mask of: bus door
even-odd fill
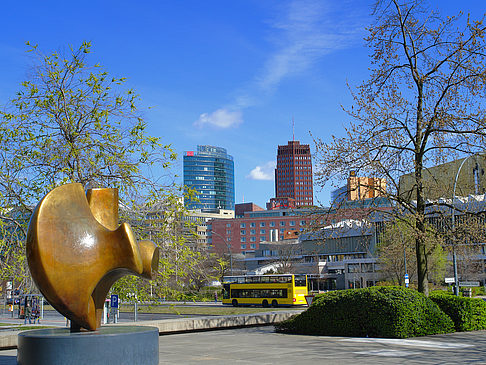
[[[230,299],[230,284],[223,284],[223,299]]]

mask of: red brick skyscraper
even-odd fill
[[[299,141],[289,141],[287,145],[278,145],[277,166],[275,170],[275,191],[276,195],[275,200],[286,198],[290,198],[295,199],[295,203],[296,207],[308,206],[313,205],[313,185],[312,162],[309,145],[303,144],[301,145]]]

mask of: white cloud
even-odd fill
[[[272,91],[285,77],[302,72],[312,67],[320,58],[337,50],[345,48],[354,42],[362,40],[358,36],[358,32],[361,28],[353,17],[352,11],[346,11],[349,5],[344,2],[340,3],[341,16],[336,16],[332,2],[309,0],[290,1],[286,9],[286,12],[272,23],[273,28],[277,31],[273,37],[277,49],[268,59],[261,73],[256,78],[256,86],[263,91]]]
[[[242,123],[242,115],[241,111],[231,111],[227,109],[221,108],[211,113],[204,113],[200,115],[198,120],[194,122],[194,126],[201,128],[207,125],[223,129],[227,128],[234,127]]]
[[[354,9],[356,4],[352,1],[344,0],[337,2],[330,0],[291,0],[291,1],[279,3],[279,9],[283,9],[269,23],[271,28],[269,34],[270,42],[274,48],[267,56],[266,60],[251,80],[235,92],[236,95],[229,108],[221,108],[210,114],[206,113],[200,115],[200,119],[193,124],[200,127],[207,124],[226,129],[243,123],[241,110],[257,105],[276,90],[283,79],[312,69],[321,58],[334,52],[349,47],[354,43],[362,41],[364,20],[362,14]]]
[[[274,178],[274,173],[276,166],[276,165],[275,161],[270,161],[265,164],[261,166],[256,166],[246,177],[253,180],[273,180]]]

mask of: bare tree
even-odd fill
[[[414,248],[416,239],[415,219],[412,217],[404,217],[387,223],[384,230],[380,236],[377,245],[378,261],[380,265],[380,270],[385,278],[401,285],[404,283],[405,274],[408,274],[410,282],[416,282],[417,274],[417,269],[415,252]],[[426,223],[426,235],[425,239],[426,251],[429,261],[431,267],[429,271],[429,279],[435,282],[439,282],[443,280],[446,266],[446,260],[447,252],[443,249],[444,243],[442,236],[430,225]]]
[[[425,243],[426,231],[427,198],[423,175],[428,166],[483,150],[486,142],[484,92],[486,84],[486,58],[485,27],[482,20],[474,21],[463,16],[441,17],[438,12],[428,9],[422,0],[383,0],[377,2],[374,12],[377,20],[368,28],[369,34],[365,41],[372,51],[371,57],[370,78],[352,91],[354,105],[347,111],[352,120],[346,128],[346,134],[343,138],[333,137],[330,143],[315,137],[318,184],[324,185],[330,181],[344,180],[351,168],[359,174],[386,179],[386,191],[382,186],[374,187],[396,204],[396,212],[413,214],[416,230],[415,248],[419,291],[428,294],[428,260]],[[399,176],[412,172],[413,183],[408,191],[400,191]]]

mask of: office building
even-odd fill
[[[220,209],[231,210],[235,210],[234,169],[233,157],[227,153],[226,148],[204,145],[199,145],[196,152],[192,151],[185,151],[183,158],[183,175],[184,185],[197,191],[196,195],[199,201],[192,200],[185,198],[185,206],[189,209],[199,209],[206,212],[217,211]]]
[[[469,195],[482,195],[486,193],[486,177],[485,173],[486,165],[486,155],[483,154],[471,155],[466,161],[462,158],[432,167],[424,168],[422,175],[423,181],[423,190],[426,199],[435,200],[442,198],[452,198],[455,182],[456,184],[456,196],[466,197]],[[406,200],[416,200],[415,187],[415,178],[413,173],[409,173],[401,176],[399,181],[400,197]]]
[[[335,206],[342,203],[382,197],[386,196],[386,180],[382,178],[366,177],[357,177],[355,171],[351,171],[347,180],[347,184],[331,192],[331,204]]]
[[[286,207],[287,208],[293,208],[294,203],[296,208],[313,205],[313,185],[312,162],[309,145],[303,144],[295,140],[289,141],[287,145],[279,145],[277,153],[277,166],[275,170],[275,192],[276,196],[271,200],[271,204],[278,208]],[[285,201],[285,204],[281,203]]]

